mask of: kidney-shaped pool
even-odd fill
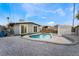
[[[32,38],[41,39],[48,39],[52,38],[51,34],[39,34],[35,35],[33,35],[29,36]]]
[[[55,43],[58,44],[72,44],[72,41],[69,40],[63,37],[57,36],[55,36],[51,33],[47,33],[43,34],[39,34],[27,35],[22,38],[33,40],[40,41]]]

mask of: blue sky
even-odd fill
[[[9,16],[10,17],[10,21],[13,22],[18,22],[20,18],[21,19],[25,19],[25,21],[30,21],[43,25],[51,25],[62,24],[71,25],[72,24],[72,20],[73,16],[72,18],[73,12],[73,4],[71,3],[0,3],[0,24],[2,25],[6,25],[8,23],[6,17]],[[76,14],[79,8],[79,4],[76,4],[76,10],[75,12]],[[76,19],[75,22],[75,24],[78,24],[79,23]]]

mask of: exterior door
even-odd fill
[[[21,34],[26,34],[27,32],[27,26],[21,25]]]
[[[34,26],[34,32],[37,32],[37,26]]]

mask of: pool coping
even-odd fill
[[[21,38],[25,39],[27,38],[28,40],[41,42],[50,43],[60,45],[67,45],[65,46],[77,45],[74,43],[73,42],[73,41],[68,39],[67,37],[67,39],[73,43],[60,43],[59,43],[46,41],[40,40],[35,40],[34,38],[34,40],[31,38],[29,38],[30,35],[25,35],[28,37],[25,38],[23,37],[25,36],[21,37]],[[37,34],[33,34],[31,35],[36,35]],[[62,35],[62,37],[63,37],[63,36]],[[65,37],[64,36],[64,38],[65,38]]]

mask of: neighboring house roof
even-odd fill
[[[42,26],[33,22],[18,22],[16,23],[9,23],[9,25],[12,24],[10,25],[22,24],[32,24],[40,26]]]

